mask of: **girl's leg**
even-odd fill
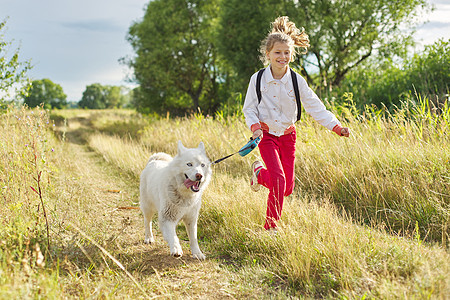
[[[286,184],[285,177],[282,164],[280,158],[280,152],[279,137],[278,137],[265,133],[262,140],[259,145],[260,154],[265,164],[266,168],[261,170],[258,176],[258,182],[269,189],[269,194],[267,204],[266,221],[264,227],[267,229],[276,227],[276,221],[280,220]]]
[[[292,194],[295,183],[295,176],[294,172],[295,162],[295,153],[296,135],[295,131],[291,133],[280,137],[280,158],[284,173],[285,177],[286,185],[284,196],[288,196]]]
[[[295,183],[294,169],[295,163],[295,155],[296,133],[292,132],[293,133],[279,137],[272,136],[266,133],[259,146],[262,159],[265,163],[267,169],[261,169],[258,175],[258,183],[269,189],[265,227],[267,229],[276,227],[276,221],[280,220],[284,197],[292,193]]]

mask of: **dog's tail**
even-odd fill
[[[161,152],[153,154],[151,157],[150,157],[148,162],[147,163],[147,164],[153,161],[159,160],[163,161],[167,161],[168,162],[172,160],[172,157],[169,155],[165,153]]]

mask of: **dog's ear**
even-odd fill
[[[186,150],[186,149],[182,143],[180,139],[178,142],[178,153],[180,153]]]
[[[198,148],[199,149],[203,152],[206,152],[205,147],[203,142],[200,142]]]

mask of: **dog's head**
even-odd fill
[[[208,184],[211,178],[211,164],[206,154],[205,147],[202,141],[197,148],[188,148],[184,147],[181,141],[178,141],[178,153],[174,160],[176,160],[179,167],[184,177],[183,180],[185,187],[196,193],[205,188]]]

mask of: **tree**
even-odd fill
[[[135,102],[140,104],[141,109],[147,107],[156,112],[164,112],[169,111],[176,114],[184,114],[187,110],[196,111],[200,108],[204,111],[215,110],[219,104],[217,97],[218,89],[218,74],[216,50],[213,43],[212,32],[218,9],[217,0],[212,1],[198,0],[154,0],[149,3],[143,20],[135,23],[130,27],[128,39],[136,53],[136,57],[128,63],[133,67],[136,81],[140,84],[139,93],[139,100]]]
[[[118,86],[107,86],[106,89],[106,98],[105,96],[106,103],[106,107],[111,108],[117,108],[121,107],[124,103],[124,96],[122,92],[122,87]]]
[[[280,15],[287,15],[300,27],[304,27],[310,38],[311,46],[307,55],[298,58],[296,62],[309,83],[315,86],[324,86],[328,88],[339,85],[348,72],[358,66],[369,57],[375,54],[387,57],[404,54],[408,45],[412,43],[412,30],[405,30],[413,25],[414,17],[418,15],[420,8],[428,8],[427,0],[412,0],[396,1],[386,0],[372,1],[350,0],[303,0],[277,1],[267,0],[263,2],[254,0],[230,0],[222,2],[221,30],[226,38],[221,41],[221,53],[235,68],[238,73],[248,78],[255,69],[243,69],[241,54],[251,58],[250,64],[254,63],[253,58],[258,56],[259,41],[267,34],[270,22]],[[252,14],[250,18],[243,15],[243,11]],[[254,6],[252,10],[244,9],[249,6]]]
[[[419,13],[419,9],[427,8],[427,0],[410,0],[396,1],[386,0],[374,1],[344,0],[330,1],[322,0],[313,3],[307,10],[302,10],[303,14],[297,21],[305,19],[310,33],[312,46],[310,50],[311,55],[317,63],[320,75],[315,82],[317,84],[321,83],[330,87],[339,85],[348,72],[356,67],[374,54],[384,57],[392,57],[396,55],[403,57],[407,51],[407,47],[413,44],[413,29],[407,30],[414,25],[414,19]],[[295,5],[298,8],[311,3],[304,0]]]
[[[104,92],[105,90],[101,84],[97,83],[90,85],[86,87],[85,91],[83,92],[82,99],[79,101],[78,106],[82,108],[95,109],[105,109],[106,107],[106,96]]]
[[[36,80],[32,81],[30,90],[29,90],[28,94],[24,99],[24,103],[31,107],[35,107],[43,104],[45,108],[56,108],[60,109],[67,106],[67,97],[62,88],[59,84],[54,83],[49,79],[44,79],[40,80]]]
[[[233,71],[230,80],[236,81],[235,85],[238,92],[244,92],[248,84],[251,75],[264,66],[259,58],[260,54],[259,49],[261,42],[267,34],[270,28],[270,23],[278,16],[286,14],[281,9],[280,1],[268,0],[230,0],[221,2],[218,28],[217,41],[219,52],[225,59]]]
[[[95,109],[118,108],[124,106],[126,96],[124,94],[125,91],[123,87],[117,86],[104,86],[98,83],[94,83],[86,87],[85,91],[83,93],[82,98],[77,105],[82,108]]]
[[[366,66],[357,69],[344,79],[340,88],[341,92],[351,91],[361,104],[374,104],[380,107],[382,105],[392,109],[401,105],[401,101],[411,97],[416,99],[416,93],[435,102],[444,102],[448,97],[448,93],[450,86],[450,40],[440,40],[432,45],[426,46],[424,50],[398,63],[394,63],[390,60],[378,61],[372,61]]]
[[[29,61],[23,62],[19,61],[19,49],[16,49],[11,56],[8,52],[11,42],[5,41],[3,32],[6,25],[6,20],[0,22],[0,106],[11,96],[19,96],[25,94],[28,87],[28,79],[26,75],[27,71],[32,68]]]

